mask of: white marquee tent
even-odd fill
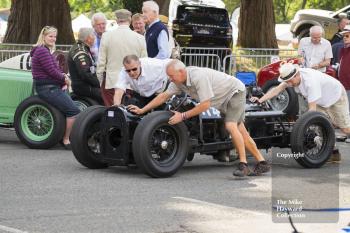
[[[73,20],[72,21],[72,29],[74,33],[78,33],[79,29],[83,27],[92,27],[91,22],[91,20],[86,16],[82,14],[80,15]]]

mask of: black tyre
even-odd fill
[[[282,92],[277,96],[267,101],[273,110],[286,112],[285,113],[290,116],[295,116],[298,114],[299,108],[298,101],[298,97],[296,93],[293,88],[288,87]],[[262,88],[263,92],[266,93],[271,89],[277,86],[281,83],[276,80],[270,80],[266,82]]]
[[[105,106],[91,106],[84,111],[79,114],[73,126],[71,134],[71,139],[72,151],[76,159],[84,166],[91,169],[95,169],[104,168],[108,167],[108,164],[101,161],[101,153],[100,130],[100,126],[103,115],[105,110]]]
[[[100,105],[97,101],[91,98],[83,96],[80,96],[73,94],[72,93],[71,97],[74,102],[81,112],[88,108],[89,107],[95,105]]]
[[[328,160],[331,155],[335,142],[335,133],[331,123],[325,115],[319,112],[314,111],[310,111],[302,115],[296,122],[294,126],[292,131],[290,140],[291,144],[291,149],[294,155],[295,154],[301,155],[295,157],[296,161],[302,166],[308,168],[317,168],[322,166]]]
[[[134,134],[132,146],[135,161],[138,167],[140,167],[144,172],[152,177],[160,178],[161,177],[169,177],[176,173],[182,166],[186,159],[188,152],[188,139],[187,128],[183,122],[173,125],[168,125],[168,120],[173,114],[167,111],[156,111],[149,114],[143,118],[137,127]]]
[[[63,137],[66,123],[65,118],[61,112],[41,99],[37,96],[31,96],[24,100],[17,108],[15,114],[14,121],[14,125],[16,133],[20,141],[32,149],[47,149],[52,147],[58,143]]]

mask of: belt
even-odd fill
[[[61,88],[57,85],[51,84],[45,84],[43,85],[36,85],[36,88],[41,88],[42,87],[51,91],[52,90],[59,89]]]

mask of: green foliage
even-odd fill
[[[105,13],[108,18],[114,18],[113,13],[114,11],[118,9],[123,8],[123,1],[121,0],[69,0],[69,3],[71,8],[72,16],[73,18],[77,16],[82,13],[88,13],[90,18],[94,13],[98,12],[102,12]]]
[[[305,9],[322,9],[326,10],[335,11],[344,7],[350,4],[350,0],[274,0],[274,7],[276,23],[289,23],[290,21],[298,10],[302,9],[303,2],[305,1]],[[223,0],[230,15],[234,9],[239,6],[241,1],[248,1],[246,0]]]
[[[0,8],[10,8],[11,4],[11,0],[0,0]]]
[[[303,2],[305,2],[305,9],[320,9],[334,11],[338,10],[350,4],[350,0],[274,0],[276,23],[289,23],[290,21],[298,10],[302,9]]]
[[[231,15],[234,9],[238,7],[239,7],[240,3],[240,0],[223,0],[230,15]]]
[[[125,0],[123,1],[124,3],[124,8],[130,10],[133,14],[136,13],[141,13],[142,7],[142,2],[143,4],[144,0]]]
[[[88,14],[89,17],[94,13],[100,11],[105,13],[108,18],[114,18],[113,12],[118,9],[123,8],[129,9],[132,13],[140,12],[142,3],[145,0],[69,0],[69,5],[70,3],[73,18],[77,16],[82,13]],[[309,8],[330,10],[335,11],[345,6],[350,4],[350,0],[274,0],[274,7],[275,13],[276,23],[289,23],[294,16],[296,12],[302,8],[303,2],[305,2],[305,8]],[[234,9],[239,6],[241,1],[248,1],[246,0],[223,0],[230,15]],[[11,0],[0,0],[0,7],[10,7]]]

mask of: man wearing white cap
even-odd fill
[[[339,81],[328,75],[317,70],[309,68],[298,68],[300,66],[289,63],[283,63],[279,69],[280,75],[278,80],[282,83],[271,90],[260,98],[252,97],[250,101],[261,103],[274,97],[288,87],[294,87],[295,91],[305,97],[308,103],[308,109],[312,111],[319,111],[328,115],[333,124],[339,127],[341,131],[348,135],[346,142],[350,142],[350,120],[347,95],[343,85]],[[338,162],[340,159],[340,155],[338,151],[333,151],[333,155],[337,154],[337,158]],[[336,158],[332,158],[334,162]]]

